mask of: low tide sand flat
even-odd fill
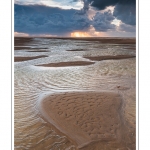
[[[97,142],[103,146],[107,143],[112,143],[116,144],[114,148],[124,147],[121,145],[122,129],[122,119],[121,112],[122,100],[121,96],[116,93],[106,92],[72,92],[68,93],[63,93],[51,95],[48,96],[43,99],[40,104],[40,109],[41,113],[46,120],[62,133],[66,135],[77,147],[79,149],[85,148],[87,145],[94,144],[94,146]]]
[[[32,150],[136,150],[136,93],[135,89],[136,67],[136,51],[134,50],[135,46],[135,39],[121,38],[57,38],[58,37],[52,38],[15,38],[15,47],[21,47],[14,51],[14,57],[20,57],[41,56],[46,55],[50,57],[36,59],[29,61],[25,61],[18,63],[14,63],[14,86],[15,90],[14,97],[14,108],[15,112],[14,123],[14,149],[17,150],[27,149]],[[117,56],[120,55],[128,55],[126,56],[135,55],[133,58],[129,58],[117,60],[111,58],[109,56]],[[40,95],[48,92],[52,94],[42,97]],[[109,58],[103,61],[99,57],[104,57],[109,57]],[[98,57],[93,60],[83,57]],[[39,101],[39,96],[43,100]],[[87,65],[85,62],[92,63]],[[33,65],[38,67],[29,67]],[[48,53],[40,53],[44,51]],[[43,63],[46,67],[42,67]],[[42,65],[39,67],[36,65]]]
[[[40,55],[40,56],[26,57],[14,57],[14,62],[18,62],[30,60],[41,58],[45,57],[49,57],[46,55]]]
[[[94,62],[82,61],[76,61],[72,62],[66,62],[52,63],[47,64],[35,65],[37,66],[50,67],[63,67],[76,66],[83,66],[90,65],[94,64]]]
[[[84,58],[89,59],[93,61],[97,61],[108,60],[115,60],[124,59],[133,58],[136,56],[128,55],[118,55],[114,56],[84,56]]]

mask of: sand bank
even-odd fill
[[[16,47],[15,45],[14,50],[20,50],[27,49],[31,49],[31,47],[20,46],[18,47],[19,46]]]
[[[124,49],[135,50],[136,50],[136,47],[128,47],[126,48]]]
[[[50,95],[45,98],[41,101],[40,108],[41,113],[46,120],[59,131],[64,134],[76,145],[78,149],[83,149],[88,147],[88,150],[91,146],[97,147],[96,145],[106,146],[107,150],[114,145],[114,148],[120,148],[124,147],[122,142],[123,126],[122,109],[121,111],[122,104],[122,100],[120,96],[116,93],[104,92],[99,93],[97,92],[75,92],[73,93],[66,93]]]
[[[89,59],[93,61],[97,61],[108,60],[115,60],[124,59],[133,58],[136,56],[128,55],[119,55],[113,56],[109,55],[111,56],[84,56],[84,58]]]
[[[72,50],[65,50],[68,51],[88,51],[84,49],[74,49]]]
[[[29,49],[34,50],[49,49],[48,48],[42,47],[38,48],[34,47],[36,48],[31,47],[19,46],[16,47],[15,45],[14,50],[28,50],[26,49],[31,50]]]
[[[33,38],[31,37],[15,37],[14,40],[14,45],[17,46],[26,46],[24,45],[28,44],[33,41]]]
[[[51,51],[41,50],[35,50],[31,51],[26,51],[29,52],[49,52]]]
[[[30,60],[41,58],[45,57],[49,57],[46,55],[40,55],[40,56],[26,57],[14,57],[14,62],[18,62]]]
[[[94,62],[82,61],[75,61],[73,62],[66,62],[52,63],[47,64],[35,65],[37,66],[50,67],[63,67],[76,66],[84,66],[94,64]]]

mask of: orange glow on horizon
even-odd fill
[[[86,32],[72,32],[71,35],[71,37],[92,37]]]

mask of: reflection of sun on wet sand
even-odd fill
[[[25,57],[17,56],[19,57],[14,57],[14,62],[18,62],[30,60],[41,58],[45,57],[49,57],[46,55],[42,55],[38,56],[34,56],[30,57]]]
[[[52,63],[47,64],[35,65],[37,66],[50,67],[63,67],[76,66],[82,66],[94,64],[94,62],[82,61],[75,61],[73,62],[66,62]]]
[[[120,96],[116,93],[104,92],[75,92],[71,93],[56,94],[48,96],[42,100],[40,107],[40,111],[45,119],[62,133],[64,133],[72,142],[76,144],[78,148],[83,148],[92,144],[96,145],[98,143],[102,146],[107,145],[108,149],[113,148],[111,149],[124,147],[124,144],[122,143],[123,129],[123,124],[122,109],[121,111],[122,105],[122,100]],[[111,146],[114,145],[114,148],[108,146]]]

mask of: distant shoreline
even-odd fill
[[[93,41],[97,41],[103,43],[118,44],[135,44],[136,42],[136,38],[134,37],[14,37],[16,43],[17,41],[17,39],[25,39],[32,40],[34,38],[38,38],[51,39],[55,39],[70,40],[78,40]]]

